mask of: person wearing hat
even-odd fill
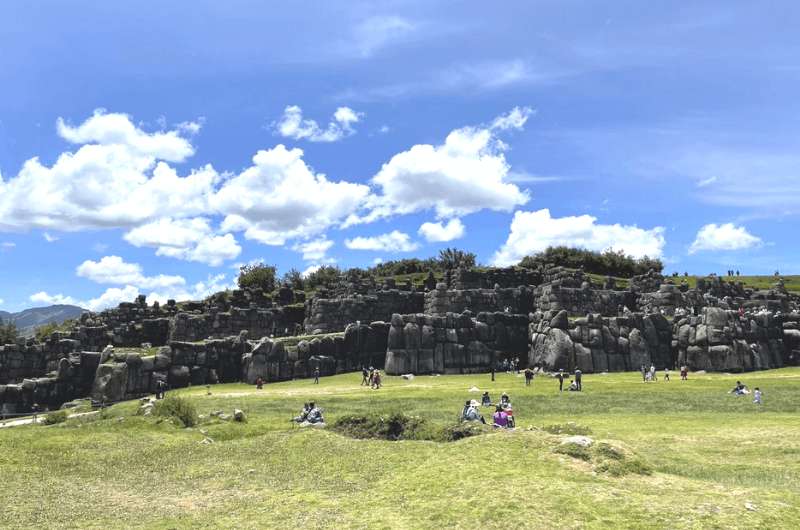
[[[474,400],[466,400],[464,408],[462,412],[462,421],[479,421],[485,425],[485,420],[478,410],[478,402]]]
[[[482,396],[482,400],[481,405],[485,407],[490,406],[491,404],[491,399],[489,394],[488,391],[485,391]]]

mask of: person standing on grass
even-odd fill
[[[582,391],[582,372],[580,369],[576,369],[574,373],[576,387],[578,391]]]
[[[566,376],[565,375],[563,371],[563,369],[560,369],[556,377],[558,377],[557,378],[559,382],[559,392],[563,392],[563,383]]]
[[[319,367],[316,367],[314,371],[314,384],[319,384],[319,380],[320,372]]]
[[[361,386],[369,386],[369,372],[366,367],[362,364],[362,377]]]
[[[755,387],[754,392],[754,399],[753,403],[759,405],[763,404],[762,403],[762,393],[759,388],[759,387]]]
[[[680,372],[681,380],[686,381],[684,380],[688,380],[688,369],[686,365],[682,365],[681,368]]]
[[[492,363],[491,368],[491,381],[494,382],[495,380],[495,374],[496,370],[495,365],[496,364]]]
[[[260,390],[263,388],[263,379],[260,375],[256,380],[256,387],[259,391]]]
[[[529,367],[525,369],[524,373],[526,384],[526,386],[531,386],[531,384],[534,374],[530,367]]]
[[[373,373],[372,380],[372,387],[370,388],[376,389],[380,389],[381,385],[381,376],[380,372],[377,368]]]
[[[669,369],[665,367],[664,372],[664,380],[665,382],[669,382],[670,380]]]
[[[640,370],[641,368],[641,371],[643,382],[646,382],[646,368],[644,364],[642,364]]]
[[[652,381],[657,381],[656,370],[654,364],[651,364],[650,371]]]

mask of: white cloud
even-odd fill
[[[717,182],[718,178],[716,176],[712,176],[698,181],[696,185],[700,188],[708,186],[716,182]]]
[[[202,128],[205,123],[205,117],[201,117],[194,121],[185,121],[175,124],[175,127],[180,131],[184,133],[192,136],[196,135],[200,132]]]
[[[702,226],[698,232],[694,241],[690,246],[689,253],[692,254],[704,250],[718,251],[731,250],[741,250],[759,246],[764,243],[760,238],[749,233],[744,226],[737,226],[732,223],[727,223],[719,225],[713,223]]]
[[[552,218],[548,209],[535,211],[516,211],[511,224],[509,238],[491,259],[494,264],[500,266],[508,266],[518,263],[524,256],[544,250],[548,247],[562,245],[584,248],[596,251],[602,251],[610,248],[637,257],[661,257],[665,243],[663,227],[657,227],[647,230],[636,226],[615,224],[611,225],[597,224],[595,217],[587,215]]]
[[[30,301],[37,303],[41,303],[51,305],[77,305],[78,303],[76,300],[68,296],[60,295],[62,294],[50,295],[45,291],[41,291],[34,294],[29,297]]]
[[[1,297],[0,300],[0,305],[4,304],[5,302]]]
[[[377,257],[373,259],[372,263],[375,265],[377,265],[383,263],[383,258],[379,257]]]
[[[150,247],[157,248],[156,254],[185,260],[205,263],[212,266],[219,266],[223,261],[236,258],[242,251],[232,234],[215,235],[207,219],[198,217],[190,219],[177,219],[163,218],[148,224],[137,227],[126,233],[124,237],[128,242],[138,247]]]
[[[346,224],[369,222],[385,217],[433,209],[439,218],[461,216],[484,209],[508,211],[527,202],[530,196],[508,180],[509,166],[502,151],[507,147],[496,135],[498,131],[523,128],[531,110],[515,108],[509,114],[498,117],[489,127],[466,127],[452,131],[442,145],[415,145],[408,150],[393,156],[371,180],[381,188],[381,195],[370,197],[366,204],[371,210],[365,217],[351,216]]]
[[[74,152],[63,152],[49,168],[35,158],[27,160],[18,174],[7,181],[0,179],[0,231],[25,230],[33,228],[73,231],[135,226],[159,217],[166,211],[179,218],[201,214],[208,210],[208,199],[219,176],[209,165],[188,175],[182,178],[164,161],[181,162],[194,153],[192,145],[175,131],[147,133],[135,126],[126,114],[106,114],[98,111],[81,125],[72,127],[59,118],[57,126],[59,134],[70,142],[83,144]]]
[[[126,262],[118,256],[105,256],[98,262],[87,260],[77,267],[76,273],[79,277],[83,277],[100,284],[132,285],[143,289],[164,288],[171,288],[184,285],[186,280],[180,276],[160,275],[149,277],[145,276],[139,264]]]
[[[314,236],[339,223],[361,206],[370,191],[365,185],[342,181],[334,182],[327,179],[324,174],[315,173],[302,159],[303,151],[297,148],[289,150],[282,144],[271,149],[259,151],[253,158],[253,165],[225,182],[214,198],[213,204],[218,211],[226,215],[222,225],[223,231],[243,231],[246,238],[270,245],[282,245],[289,239]]]
[[[301,272],[301,276],[304,278],[308,277],[311,274],[319,270],[322,267],[319,265],[310,265],[310,266],[305,269],[305,270]]]
[[[363,114],[356,112],[348,107],[339,107],[335,112],[332,120],[325,129],[321,128],[315,120],[303,119],[302,110],[299,106],[291,105],[285,108],[281,119],[273,123],[276,133],[284,137],[297,140],[306,139],[312,142],[336,142],[348,136],[355,134],[354,124],[359,122]]]
[[[428,242],[445,242],[461,238],[465,233],[465,228],[460,219],[456,218],[451,220],[445,225],[441,222],[434,223],[430,222],[423,223],[420,227],[418,233],[424,237]]]
[[[366,250],[394,252],[409,252],[417,249],[419,245],[411,240],[409,235],[396,230],[389,233],[371,237],[365,237],[361,236],[351,239],[345,240],[345,246],[350,249],[359,250]]]
[[[49,243],[56,242],[59,238],[48,233],[49,232],[45,232],[42,234],[44,239]]]
[[[0,243],[0,248],[4,250],[10,250],[16,247],[16,243],[8,241],[3,241],[5,242]]]
[[[353,46],[358,54],[364,58],[370,57],[378,50],[386,46],[393,41],[397,42],[407,37],[415,31],[416,25],[407,19],[399,16],[374,16],[366,19],[356,26],[354,33],[354,39]]]
[[[330,261],[326,256],[327,252],[335,243],[324,237],[318,239],[296,244],[291,249],[302,253],[304,259],[302,260],[319,262],[324,261]]]

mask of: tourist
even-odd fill
[[[526,386],[531,386],[531,383],[534,376],[534,372],[532,371],[530,367],[527,367],[524,372]]]
[[[362,365],[362,377],[361,386],[369,386],[369,377],[370,373],[364,365]]]
[[[256,380],[255,382],[257,390],[261,390],[263,387],[263,379],[260,375]]]
[[[750,393],[747,389],[746,385],[742,384],[741,381],[737,381],[735,387],[729,392],[737,396],[741,395],[745,395]]]
[[[577,383],[572,380],[571,379],[568,387],[568,391],[579,391],[579,389]]]
[[[305,422],[311,409],[309,403],[304,403],[303,408],[298,416],[292,419],[293,422],[300,423]]]
[[[556,376],[559,382],[559,392],[563,392],[563,382],[566,376],[565,375],[563,371],[563,369],[560,369]]]
[[[753,403],[759,405],[763,404],[762,403],[762,393],[759,388],[760,387],[755,387],[754,392],[754,398]]]
[[[305,421],[312,424],[317,424],[324,423],[324,420],[321,408],[317,407],[315,402],[309,403],[310,410],[309,410]]]
[[[488,391],[485,391],[482,396],[481,405],[485,407],[491,406],[491,399],[489,394]]]
[[[503,392],[501,396],[500,402],[499,405],[504,408],[506,407],[510,407],[510,399],[507,393]]]
[[[464,407],[461,420],[464,422],[474,421],[478,421],[485,424],[485,420],[478,410],[478,403],[474,400],[467,400]]]
[[[373,373],[372,378],[372,383],[371,388],[374,389],[380,389],[381,387],[381,376],[380,372],[377,368]]]
[[[640,368],[642,376],[643,382],[645,382],[647,381],[646,372],[647,374],[646,368],[644,364],[642,364]]]
[[[491,381],[494,382],[495,380],[495,376],[496,368],[494,362],[491,366]]]
[[[514,368],[516,373],[519,374],[520,372],[520,361],[519,357],[516,357],[514,361]]]
[[[682,365],[680,371],[681,380],[686,381],[684,380],[688,380],[688,369],[686,365]]]
[[[318,366],[317,366],[314,371],[314,384],[319,384],[320,371]]]
[[[163,379],[159,379],[156,383],[156,399],[160,400],[164,398],[165,396],[166,389],[167,385],[165,381]]]
[[[666,366],[665,368],[664,371],[664,380],[665,382],[669,382],[670,380],[669,370]]]
[[[576,369],[574,373],[576,388],[577,386],[577,391],[582,391],[582,373],[580,369]]]
[[[500,428],[508,428],[508,416],[507,414],[500,405],[497,405],[495,413],[493,415],[493,426]]]
[[[651,378],[652,381],[657,381],[656,370],[654,364],[651,364],[650,370]]]

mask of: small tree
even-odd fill
[[[238,285],[241,289],[254,288],[259,288],[268,293],[274,291],[276,284],[276,267],[262,263],[244,265],[240,269],[240,273],[238,279]]]
[[[10,321],[4,323],[0,318],[0,345],[8,344],[12,344],[16,342],[18,336],[18,332],[15,324]]]
[[[440,250],[438,259],[442,264],[443,269],[447,270],[456,268],[462,266],[468,268],[476,266],[476,255],[473,253],[464,251],[454,248],[448,248]]]
[[[293,268],[286,272],[282,278],[282,282],[289,285],[292,289],[299,290],[304,290],[304,280],[301,272],[294,268]]]
[[[339,268],[335,266],[324,265],[315,271],[308,274],[305,278],[305,284],[307,288],[312,289],[319,287],[331,288],[339,279],[341,272]]]

